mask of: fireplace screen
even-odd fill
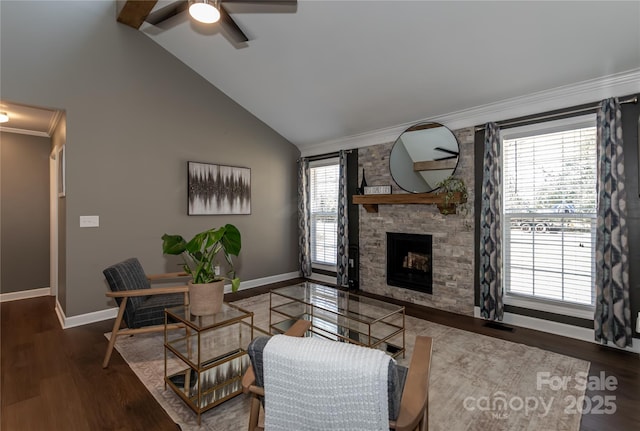
[[[432,292],[432,235],[393,233],[387,232],[387,284],[394,286],[407,288],[431,294]]]

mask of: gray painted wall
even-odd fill
[[[0,224],[0,266],[1,270],[0,283],[0,293],[5,293],[49,287],[50,248],[49,231],[49,156],[51,148],[51,140],[47,138],[11,133],[0,132],[0,205],[1,209]]]
[[[166,232],[188,236],[205,229],[228,223],[236,224],[243,234],[243,249],[236,269],[244,281],[297,271],[296,206],[296,161],[300,151],[287,141],[138,31],[115,22],[116,2],[23,2],[0,2],[2,48],[0,93],[5,100],[66,110],[66,154],[67,194],[64,200],[66,254],[63,310],[68,317],[103,309],[112,305],[103,295],[107,289],[101,272],[104,267],[131,256],[138,257],[148,273],[177,270],[176,260],[162,256],[160,236]],[[241,216],[186,216],[186,161],[198,161],[250,167],[252,176],[252,214]],[[100,228],[79,228],[80,215],[100,215]]]

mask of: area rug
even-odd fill
[[[433,353],[430,379],[429,402],[429,429],[437,431],[488,430],[563,430],[572,431],[579,430],[581,415],[571,408],[571,402],[584,395],[584,389],[574,382],[588,373],[589,362],[522,345],[445,326],[408,316],[406,320],[406,358],[398,358],[399,363],[408,367],[416,335],[425,335],[433,338]],[[169,415],[184,431],[195,430],[236,431],[248,428],[249,398],[244,395],[238,396],[204,413],[199,427],[196,416],[170,388],[165,389],[163,379],[164,368],[163,335],[155,333],[118,338],[115,346],[128,364]],[[269,293],[235,302],[242,307],[254,312],[255,326],[267,328],[269,320]],[[568,384],[558,385],[561,380]]]

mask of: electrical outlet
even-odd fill
[[[214,271],[216,276],[220,275],[220,266],[217,265],[214,267]]]

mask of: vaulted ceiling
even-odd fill
[[[218,23],[207,29],[192,23],[186,12],[156,26],[143,22],[139,29],[303,151],[321,152],[323,145],[378,130],[434,118],[523,96],[630,71],[640,71],[640,2],[587,1],[583,2],[387,1],[321,1],[299,0],[293,10],[241,3],[225,3],[226,9],[250,40],[244,44],[235,44]],[[146,2],[147,11],[135,12],[143,17],[172,1]]]

